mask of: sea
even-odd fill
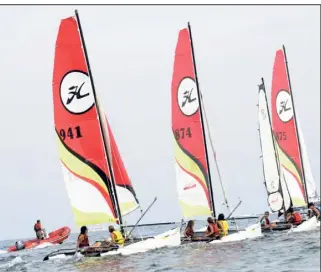
[[[126,256],[117,255],[100,258],[80,258],[74,257],[44,261],[43,258],[48,254],[58,249],[74,248],[78,233],[74,233],[61,245],[53,245],[42,248],[32,249],[9,253],[5,252],[8,246],[15,244],[16,240],[0,241],[0,271],[44,272],[48,271],[85,272],[117,271],[125,272],[148,271],[154,272],[167,271],[186,271],[197,272],[214,271],[263,272],[267,271],[290,272],[320,271],[320,228],[315,230],[297,233],[279,232],[272,232],[255,239],[219,244],[197,243],[186,244],[173,248],[163,248]],[[141,234],[146,235],[152,235],[159,234],[175,227],[174,225],[141,227],[135,232],[136,236]],[[89,233],[90,241],[100,240],[104,237],[108,237],[107,231],[97,231]]]

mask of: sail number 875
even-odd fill
[[[175,130],[174,132],[176,140],[178,140],[183,139],[187,137],[191,138],[192,136],[192,132],[190,127],[186,127],[188,128],[180,128]]]

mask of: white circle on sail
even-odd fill
[[[60,94],[61,100],[65,108],[70,112],[75,114],[79,114],[87,112],[90,108],[94,105],[95,101],[91,84],[89,76],[85,73],[80,71],[69,71],[63,78],[60,87]]]
[[[180,109],[184,115],[189,116],[193,115],[199,108],[199,103],[198,99],[196,83],[195,82],[192,78],[186,77],[187,78],[183,78],[179,85],[177,94],[178,104],[180,108]]]
[[[292,101],[290,93],[284,90],[281,90],[278,94],[276,98],[276,107],[277,113],[279,117],[282,122],[287,122],[291,120],[293,116],[293,108]]]

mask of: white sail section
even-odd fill
[[[314,202],[318,201],[319,197],[319,196],[317,192],[316,185],[312,172],[309,159],[308,157],[307,150],[304,140],[304,137],[301,129],[300,126],[298,118],[297,119],[297,124],[299,137],[300,141],[301,151],[301,156],[305,174],[305,179],[307,188],[307,192],[309,200],[309,202]]]
[[[263,89],[259,89],[259,94],[258,114],[259,122],[259,129],[261,144],[263,165],[266,188],[268,195],[268,202],[270,207],[273,212],[281,210],[283,207],[283,203],[282,190],[280,184],[279,169],[277,163],[275,150],[274,145],[274,138],[271,129],[271,125],[269,117],[266,95]]]

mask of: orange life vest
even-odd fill
[[[293,217],[294,221],[293,224],[300,224],[302,222],[302,218],[300,214],[301,213],[296,212],[294,214],[293,212]]]
[[[219,236],[220,232],[219,233],[219,229],[216,223],[209,223],[208,229],[207,227],[208,232],[211,232],[211,227],[210,227],[211,225],[214,231],[214,235],[213,233],[210,237],[212,237]]]
[[[84,238],[79,244],[79,248],[81,248],[89,246],[89,240],[87,235],[85,234],[80,234],[78,237],[78,241],[81,235],[85,236],[84,237]]]
[[[36,223],[34,226],[34,228],[35,232],[43,230],[42,229],[42,227],[40,223]]]

